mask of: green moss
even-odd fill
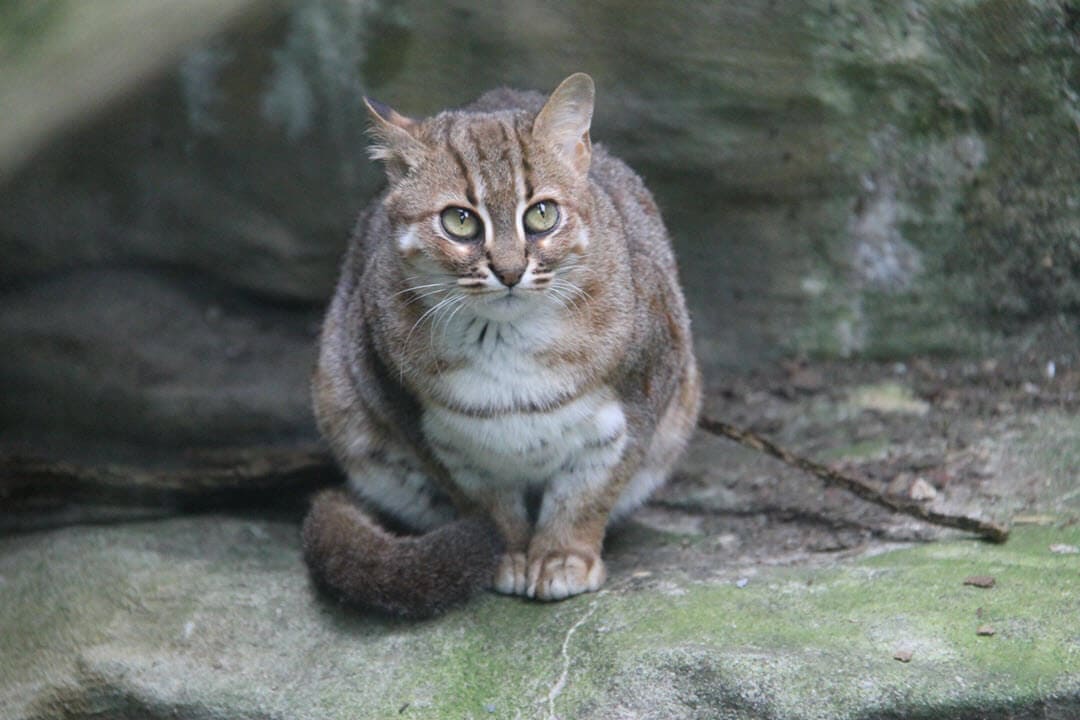
[[[868,186],[885,181],[896,210],[894,233],[919,251],[923,271],[906,287],[878,287],[844,271],[844,255],[851,252],[850,216],[836,216],[831,238],[822,242],[821,262],[835,270],[829,292],[814,300],[794,348],[811,354],[844,355],[855,352],[879,359],[909,357],[914,354],[975,355],[1023,321],[1064,313],[1075,316],[1080,310],[1080,144],[1076,141],[1080,118],[1080,68],[1074,60],[1080,42],[1068,3],[948,2],[925,0],[907,4],[842,1],[806,15],[810,31],[821,37],[814,90],[835,109],[834,158],[850,175],[846,189],[856,209],[875,198]]]
[[[216,518],[211,523],[183,519],[155,526],[67,531],[47,548],[52,560],[46,569],[31,564],[40,549],[28,540],[7,545],[6,563],[22,556],[32,573],[16,573],[10,564],[0,619],[30,677],[44,666],[60,673],[74,657],[96,679],[85,688],[69,688],[74,703],[110,687],[102,712],[149,703],[145,688],[156,688],[153,702],[186,716],[188,694],[174,694],[176,672],[184,671],[186,688],[222,708],[288,716],[359,717],[459,718],[540,717],[684,717],[707,713],[806,720],[876,717],[879,710],[931,717],[1003,708],[995,717],[1021,716],[1053,696],[1080,711],[1080,556],[1050,553],[1052,543],[1080,545],[1080,526],[1021,528],[1002,546],[965,539],[922,545],[823,568],[747,568],[747,584],[683,576],[676,568],[644,579],[617,573],[603,592],[551,604],[487,595],[436,620],[421,623],[378,620],[318,601],[298,575],[300,559],[294,546],[273,542],[292,563],[263,562],[259,547],[278,532],[259,539],[244,531],[248,522]],[[993,575],[997,584],[987,590],[962,584],[969,575]],[[121,580],[91,569],[118,559],[125,572]],[[233,557],[232,567],[204,560],[203,555]],[[898,649],[913,651],[910,664],[892,659]],[[992,638],[975,634],[982,623],[995,627]],[[170,538],[166,543],[147,538],[147,530]],[[241,566],[258,572],[238,581]],[[22,642],[13,629],[28,630]]]
[[[689,683],[694,693],[736,692],[729,683],[758,683],[775,693],[766,704],[773,709],[799,708],[814,700],[835,717],[848,717],[880,700],[904,697],[911,708],[978,708],[998,703],[1015,710],[1040,701],[1049,690],[1080,689],[1080,633],[1072,621],[1080,611],[1080,580],[1076,556],[1050,554],[1051,543],[1080,543],[1080,529],[1020,528],[1003,547],[963,539],[897,551],[829,570],[781,569],[754,576],[748,584],[693,584],[673,594],[612,590],[550,606],[489,596],[472,613],[443,621],[435,642],[426,631],[415,636],[430,649],[428,664],[388,700],[388,711],[409,703],[410,717],[463,717],[506,716],[533,706],[541,716],[565,666],[568,675],[554,700],[558,715],[569,718],[614,700],[626,672],[662,682]],[[995,587],[984,589],[962,584],[969,575],[994,575]],[[901,648],[913,651],[911,663],[899,663],[892,655]],[[976,628],[987,623],[995,628],[992,637],[977,636]]]
[[[818,454],[817,459],[823,462],[830,462],[842,459],[869,458],[882,456],[892,445],[891,441],[886,438],[873,438],[838,447],[831,447],[827,450]]]

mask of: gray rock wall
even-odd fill
[[[4,446],[60,453],[113,454],[122,446],[231,445],[311,436],[305,389],[317,324],[355,213],[381,184],[381,172],[366,159],[362,94],[369,93],[414,116],[461,104],[496,85],[549,89],[573,70],[593,73],[599,89],[594,135],[638,169],[659,198],[678,248],[705,368],[746,367],[790,352],[901,357],[924,352],[979,353],[995,338],[1048,320],[1074,324],[1080,301],[1080,8],[1073,1],[742,2],[453,3],[301,0],[263,4],[262,13],[190,48],[172,69],[51,139],[27,161],[5,160],[0,198],[0,335],[7,350],[0,359],[0,424]],[[0,89],[20,88],[20,64],[0,69]]]

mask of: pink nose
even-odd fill
[[[524,268],[510,268],[506,269],[494,270],[495,274],[502,283],[509,288],[517,284],[520,280],[524,272]]]

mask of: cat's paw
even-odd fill
[[[526,596],[542,600],[558,600],[586,592],[596,591],[602,586],[606,578],[606,570],[599,553],[589,550],[565,550],[548,552],[530,559],[528,566]]]
[[[497,592],[510,595],[525,595],[527,580],[526,571],[527,567],[526,556],[524,552],[512,552],[503,554],[500,558],[495,573],[493,587]]]

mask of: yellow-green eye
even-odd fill
[[[472,240],[479,234],[481,227],[480,221],[474,213],[464,208],[456,207],[449,207],[442,212],[440,217],[443,228],[453,238],[457,240]]]
[[[542,201],[534,204],[525,211],[523,221],[526,231],[532,234],[539,234],[547,232],[553,228],[558,220],[559,216],[558,206],[553,201]]]

